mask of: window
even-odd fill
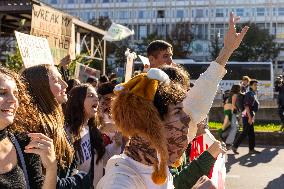
[[[128,2],[128,0],[121,0],[121,2]]]
[[[53,4],[57,4],[58,3],[57,0],[51,0],[50,3]]]
[[[278,15],[280,16],[284,16],[284,8],[278,8]]]
[[[256,11],[257,14],[255,15],[260,16],[265,16],[265,9],[263,8],[257,8]]]
[[[277,9],[275,8],[273,8],[273,16],[277,16]]]
[[[103,11],[102,13],[101,11],[101,16],[105,17],[109,17],[109,12],[107,11]]]
[[[245,15],[248,17],[253,14],[251,12],[250,10],[252,9],[247,9],[249,8],[245,9]]]
[[[128,14],[127,13],[129,12],[125,11],[119,11],[119,19],[128,19]]]
[[[147,26],[139,26],[139,39],[146,38],[147,36]]]
[[[224,10],[222,9],[216,9],[216,17],[224,17]]]
[[[182,10],[177,10],[177,12],[176,17],[179,18],[183,18],[184,16],[184,11]]]
[[[92,3],[92,0],[85,0],[85,3]]]
[[[103,3],[109,3],[109,0],[102,0]]]
[[[157,18],[165,18],[165,11],[163,10],[158,10],[157,13]]]
[[[237,8],[236,11],[236,15],[239,16],[244,16],[244,9],[242,8]]]
[[[74,0],[68,0],[68,4],[74,4],[75,3]]]
[[[202,14],[204,14],[203,9],[196,9],[196,18],[201,18],[205,16]],[[208,11],[207,12],[208,14]]]
[[[162,24],[159,24],[157,25],[156,26],[157,31],[156,29],[158,36],[166,36],[166,32],[167,30],[166,25]]]
[[[141,19],[145,18],[145,11],[141,11],[141,9],[138,14],[138,18]]]

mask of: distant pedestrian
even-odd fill
[[[226,102],[226,103],[228,110],[224,110],[225,114],[228,117],[230,116],[230,119],[228,118],[230,121],[229,123],[230,125],[227,130],[223,130],[222,137],[224,138],[224,142],[226,143],[227,148],[230,148],[232,145],[234,141],[236,134],[238,130],[238,123],[237,116],[238,112],[237,103],[237,99],[240,94],[241,89],[240,85],[233,85],[230,91],[230,94]],[[229,113],[229,116],[228,115]]]
[[[251,80],[249,76],[243,76],[241,83],[240,81],[241,88],[241,92],[244,93],[248,92],[249,90],[249,86],[250,80]]]
[[[284,131],[284,86],[283,75],[281,75],[277,77],[275,83],[275,91],[278,92],[279,92],[278,99],[278,111],[281,122],[281,126],[280,131]]]
[[[249,142],[249,153],[259,153],[261,152],[255,150],[255,140],[254,125],[255,115],[258,110],[259,104],[256,94],[258,82],[257,80],[251,80],[249,84],[249,92],[246,93],[244,99],[244,105],[245,109],[242,113],[243,125],[243,130],[241,134],[236,140],[233,145],[232,149],[235,154],[238,154],[237,149],[243,140],[248,136]]]

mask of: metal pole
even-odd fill
[[[105,68],[106,70],[106,40],[104,40],[104,47],[103,60],[103,64],[102,71],[103,73],[101,74],[105,75],[105,70],[106,72]]]

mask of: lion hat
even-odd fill
[[[167,140],[165,135],[165,129],[160,110],[155,103],[155,100],[157,100],[158,96],[162,96],[162,103],[161,107],[167,106],[170,103],[182,102],[186,95],[186,91],[180,83],[171,79],[165,72],[157,68],[151,68],[148,72],[137,75],[127,82],[117,85],[114,90],[116,97],[113,101],[111,111],[113,120],[115,121],[117,127],[124,135],[129,137],[138,136],[145,138],[153,148],[155,148],[158,154],[158,159],[153,166],[154,170],[152,174],[152,179],[155,184],[162,184],[166,181],[167,177],[168,164],[169,156],[167,146]]]

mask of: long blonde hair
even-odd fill
[[[40,112],[39,117],[41,121],[41,127],[43,128],[39,130],[48,136],[53,139],[56,153],[57,157],[58,164],[63,168],[69,167],[72,162],[74,155],[74,151],[72,147],[69,143],[64,129],[64,118],[61,106],[60,105],[55,98],[50,89],[49,81],[49,77],[48,77],[51,72],[52,67],[49,65],[39,65],[37,66],[31,67],[24,70],[22,74],[25,79],[29,84],[28,89],[32,97],[34,102],[37,106]]]

